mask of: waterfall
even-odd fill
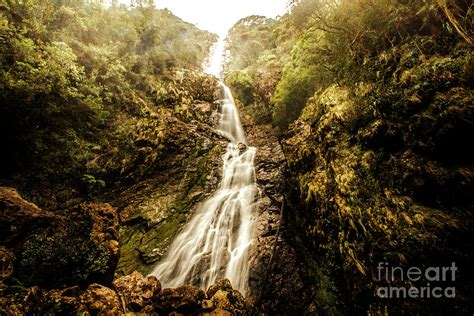
[[[248,289],[249,267],[249,250],[254,234],[254,216],[253,212],[258,190],[256,185],[254,161],[257,148],[244,146],[246,139],[235,103],[229,88],[220,80],[223,96],[220,114],[219,131],[230,140],[223,158],[223,168],[222,179],[216,192],[206,201],[199,206],[196,212],[171,244],[163,260],[156,265],[151,274],[156,275],[165,287],[175,287],[185,284],[191,284],[199,286],[205,290],[219,278],[223,277],[229,279],[233,287],[245,295]],[[222,67],[224,59],[224,40],[220,39],[214,46],[205,70],[208,73],[222,79]]]

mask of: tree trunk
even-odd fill
[[[442,8],[451,24],[452,24],[458,33],[460,35],[472,46],[474,46],[474,41],[472,37],[465,31],[457,20],[453,13],[449,10],[448,4],[446,0],[439,0],[438,3],[441,8]]]

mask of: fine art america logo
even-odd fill
[[[446,286],[453,284],[456,279],[456,274],[457,268],[454,262],[449,266],[437,267],[431,266],[426,268],[412,267],[406,268],[389,266],[387,262],[380,262],[377,268],[379,281],[385,281],[389,283],[396,281],[407,282],[411,284],[424,284],[421,286],[416,285],[406,286],[385,286],[377,288],[377,297],[386,298],[455,298],[456,293],[454,286]]]

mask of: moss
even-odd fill
[[[118,266],[118,273],[124,275],[136,270],[144,274],[149,273],[153,265],[165,254],[168,247],[193,211],[205,196],[204,194],[209,188],[209,176],[221,161],[222,146],[218,144],[204,145],[204,141],[198,140],[195,145],[191,154],[181,161],[181,168],[187,171],[184,182],[182,177],[178,177],[160,185],[160,188],[155,190],[142,201],[134,214],[130,217],[132,224],[125,225],[120,229],[121,251],[121,256]]]
[[[384,75],[374,81],[345,87],[335,86],[319,91],[309,100],[298,121],[288,134],[284,146],[290,166],[296,175],[301,199],[305,201],[306,209],[299,212],[300,222],[296,223],[300,241],[299,252],[315,259],[306,261],[315,290],[315,304],[327,313],[339,294],[356,310],[362,313],[378,300],[373,297],[374,279],[377,262],[388,262],[394,266],[444,265],[448,259],[457,263],[466,274],[473,261],[462,254],[473,252],[466,240],[472,237],[473,220],[466,215],[471,201],[467,192],[472,188],[472,173],[466,171],[467,144],[462,139],[472,133],[472,123],[474,110],[471,103],[473,92],[463,73],[466,61],[472,58],[472,52],[459,51],[456,56],[433,56],[421,62],[415,55],[405,54],[393,69],[379,68],[391,72],[391,76]],[[416,311],[416,305],[408,303],[402,306],[385,302],[393,312]],[[459,281],[460,293],[469,293],[470,286]],[[456,304],[469,305],[462,294]],[[440,300],[433,310],[445,304],[452,303]],[[398,47],[398,53],[405,51],[407,47]],[[341,262],[333,267],[332,262]]]
[[[104,246],[94,243],[85,236],[78,236],[71,233],[73,232],[59,232],[49,236],[44,234],[38,233],[31,236],[25,245],[19,258],[18,271],[18,279],[27,286],[40,286],[48,288],[55,288],[71,286],[77,284],[85,285],[94,282],[103,282],[108,283],[107,279],[113,265],[113,260],[108,251]]]
[[[239,100],[242,105],[246,107],[252,105],[255,100],[255,93],[254,88],[252,84],[250,76],[244,72],[240,71],[235,71],[228,74],[225,79],[226,83],[233,92],[234,97]]]

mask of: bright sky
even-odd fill
[[[261,15],[273,18],[286,12],[288,0],[155,0],[157,8],[167,8],[182,19],[198,26],[199,28],[211,31],[220,35],[225,35],[230,27],[241,18],[251,15]],[[119,0],[123,3],[130,3],[130,0]]]
[[[225,35],[230,27],[241,18],[251,15],[262,15],[273,18],[279,15],[283,15],[286,11],[288,0],[157,0],[156,5],[160,8],[167,8],[182,19],[197,25],[199,28],[208,30],[221,35]]]

